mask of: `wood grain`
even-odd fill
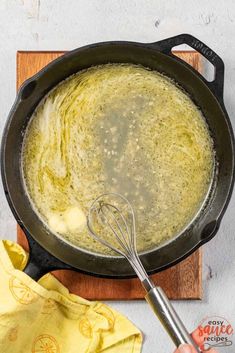
[[[52,273],[73,293],[79,295],[90,300],[111,300],[142,299],[144,296],[144,292],[140,284],[138,279],[118,280],[103,279],[89,276],[72,271],[60,270]],[[152,276],[154,282],[163,288],[170,299],[202,299],[202,257],[201,250],[199,250],[177,265],[167,270]],[[63,54],[63,52],[29,52],[21,51],[17,53],[17,89],[19,89],[20,85],[28,78],[36,73],[50,62]],[[176,55],[186,61],[196,69],[201,72],[202,68],[200,56],[197,52],[175,52]],[[28,246],[26,238],[19,226],[17,226],[17,236],[18,242],[28,251]]]

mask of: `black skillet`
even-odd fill
[[[28,238],[30,249],[30,256],[25,272],[35,279],[39,279],[42,275],[52,270],[62,268],[71,269],[97,276],[117,278],[127,278],[135,275],[125,259],[112,257],[106,257],[87,252],[63,241],[49,231],[34,212],[24,191],[20,162],[23,137],[26,127],[35,108],[44,96],[57,84],[72,74],[91,66],[109,63],[130,63],[139,64],[163,73],[176,81],[179,85],[185,89],[202,111],[208,123],[215,146],[217,162],[213,191],[209,195],[207,205],[194,222],[187,228],[185,232],[160,248],[151,251],[141,256],[143,263],[149,274],[168,268],[185,258],[210,239],[216,234],[230,198],[234,181],[234,140],[232,128],[223,101],[224,71],[224,64],[220,57],[202,42],[187,33],[154,43],[118,42],[107,42],[89,45],[69,52],[51,63],[23,84],[9,115],[2,138],[1,155],[1,167],[4,190],[9,204],[16,219]],[[183,43],[187,44],[199,52],[212,63],[215,69],[214,81],[209,82],[190,66],[172,54],[172,48]]]

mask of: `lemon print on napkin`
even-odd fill
[[[27,262],[27,255],[20,246],[9,241],[0,241],[0,353],[97,353],[101,352],[110,353],[140,353],[142,343],[142,336],[139,330],[125,317],[106,305],[99,302],[90,302],[69,292],[56,278],[49,274],[45,275],[37,283],[22,271]]]

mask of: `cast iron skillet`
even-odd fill
[[[1,167],[4,190],[9,204],[16,219],[28,238],[30,249],[30,256],[25,272],[35,279],[52,270],[62,268],[71,269],[98,276],[117,278],[127,278],[135,275],[125,259],[106,257],[90,253],[74,247],[50,233],[34,212],[24,191],[20,165],[22,142],[25,130],[32,113],[39,102],[53,87],[70,75],[90,66],[109,63],[130,63],[139,64],[159,71],[172,78],[187,91],[196,104],[200,107],[207,121],[214,140],[217,160],[218,162],[214,192],[210,194],[207,205],[192,225],[182,234],[160,248],[142,255],[142,261],[149,274],[165,269],[182,260],[210,239],[216,234],[230,198],[234,181],[234,138],[230,122],[223,102],[224,64],[220,57],[199,40],[188,34],[182,34],[156,43],[147,44],[132,42],[107,42],[89,45],[69,52],[51,63],[22,85],[8,118],[3,135],[1,150]],[[185,43],[198,51],[214,65],[215,75],[213,82],[208,82],[190,66],[172,54],[171,49],[175,46]]]

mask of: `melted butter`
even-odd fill
[[[137,245],[139,251],[151,249],[176,236],[192,221],[203,204],[211,182],[214,162],[213,147],[206,123],[200,111],[186,94],[170,80],[157,72],[151,71],[138,66],[114,64],[91,68],[69,78],[54,89],[35,110],[25,136],[22,163],[26,188],[33,206],[52,232],[57,233],[77,246],[97,252],[108,253],[107,249],[93,240],[88,234],[85,224],[85,216],[93,200],[103,192],[118,192],[126,196],[133,205],[136,213],[137,223]]]

